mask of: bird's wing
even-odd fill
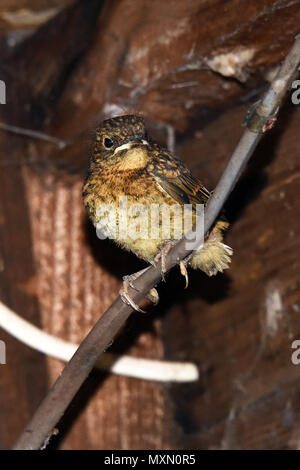
[[[171,155],[165,149],[161,149],[155,153],[154,157],[147,167],[147,171],[154,179],[157,184],[170,196],[178,203],[183,204],[193,204],[194,207],[197,204],[206,204],[211,194],[191,172],[184,163]]]

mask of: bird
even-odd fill
[[[143,116],[134,114],[128,114],[105,119],[96,130],[87,173],[83,186],[83,201],[89,217],[95,227],[100,238],[112,238],[122,248],[135,254],[138,258],[155,265],[161,259],[162,276],[165,271],[165,261],[167,253],[178,239],[177,232],[183,225],[183,211],[177,216],[169,211],[175,206],[182,210],[187,206],[193,224],[197,217],[197,205],[203,205],[204,209],[212,194],[181,160],[149,137]],[[205,238],[200,250],[194,250],[187,259],[180,262],[180,270],[186,279],[186,287],[188,283],[187,266],[201,270],[210,277],[229,268],[233,249],[223,243],[223,235],[230,225],[222,213]],[[138,311],[142,311],[129,295],[129,286],[147,268],[123,278],[123,286],[120,292],[122,300]],[[128,230],[128,223],[136,230],[131,233],[121,230],[121,217],[125,215],[125,226]],[[152,302],[157,303],[159,299],[156,289],[152,289],[148,295]],[[169,220],[168,231],[163,227],[165,220]],[[148,209],[156,208],[150,218]],[[142,212],[145,219],[140,218]],[[140,209],[140,214],[136,209]]]

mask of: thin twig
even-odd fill
[[[62,140],[44,133],[39,131],[37,131],[30,129],[22,128],[17,126],[11,125],[1,122],[0,123],[0,129],[9,132],[27,137],[34,139],[47,141],[53,143],[57,145],[59,149],[63,149],[64,148],[71,142],[63,140]]]
[[[39,449],[58,423],[76,393],[93,368],[101,353],[108,347],[120,328],[130,315],[133,310],[118,297],[99,320],[80,346],[57,380],[21,435],[14,448],[19,449]],[[287,91],[296,73],[297,67],[300,61],[300,39],[298,35],[290,52],[284,61],[279,71],[262,100],[248,116],[246,122],[247,127],[222,176],[205,210],[204,231],[208,232],[219,213],[225,201],[232,190],[263,134],[274,124],[276,114],[284,95]],[[135,289],[129,292],[134,302],[139,303],[144,297],[147,292],[161,280],[161,268],[160,263],[157,267],[151,266],[135,281]],[[167,271],[177,264],[179,260],[184,259],[192,252],[186,248],[186,244],[189,239],[189,234],[179,241],[170,252],[166,260]]]

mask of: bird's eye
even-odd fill
[[[104,145],[106,148],[110,148],[114,145],[113,141],[109,138],[105,138],[104,141]]]

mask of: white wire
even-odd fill
[[[147,380],[166,382],[189,382],[198,380],[199,376],[198,369],[195,364],[186,362],[177,362],[136,358],[124,355],[120,356],[109,353],[104,353],[98,362],[97,367],[115,374]],[[60,339],[43,331],[22,318],[2,303],[0,301],[0,327],[28,346],[45,354],[64,361],[69,361],[78,347],[78,345]]]

